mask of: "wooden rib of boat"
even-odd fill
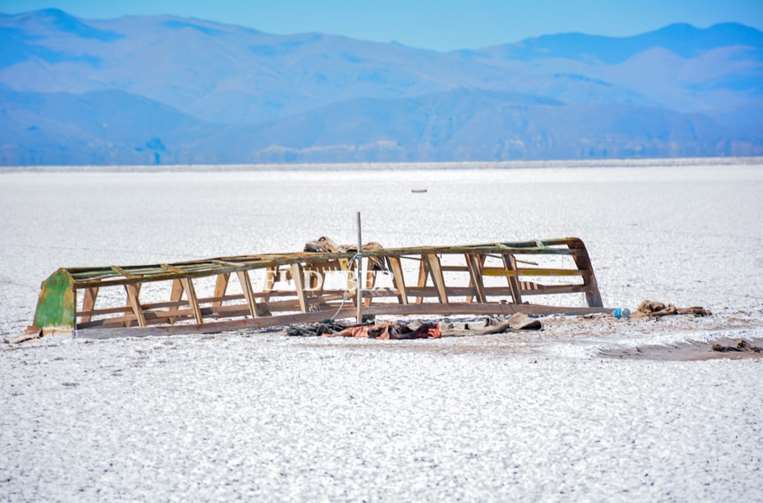
[[[60,268],[43,281],[30,334],[43,335],[62,332],[97,337],[116,335],[165,335],[185,333],[208,333],[355,317],[356,283],[353,279],[359,265],[366,274],[361,293],[362,313],[374,315],[497,315],[521,312],[535,315],[605,313],[588,251],[580,238],[561,239],[469,245],[389,248],[363,252],[361,256],[350,253],[313,253],[307,252],[219,257],[210,259],[151,265]],[[533,296],[573,298],[574,294],[585,299],[566,305],[529,303],[526,299]],[[329,288],[326,280],[333,274],[343,275],[341,287]]]

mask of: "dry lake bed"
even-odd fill
[[[636,321],[548,319],[542,332],[401,342],[287,337],[278,331],[100,341],[53,336],[19,346],[0,342],[0,501],[186,500],[427,500],[758,501],[763,499],[763,359],[633,358],[634,348],[708,347],[714,341],[763,340],[763,160],[742,160],[588,163],[436,169],[411,166],[385,169],[191,170],[57,170],[0,172],[0,211],[4,232],[0,247],[0,340],[11,340],[30,323],[40,281],[59,266],[128,264],[300,249],[304,242],[326,234],[343,243],[354,240],[354,211],[363,212],[365,238],[390,246],[469,243],[569,236],[581,236],[588,246],[606,305],[635,307],[643,298],[708,307],[713,317]]]

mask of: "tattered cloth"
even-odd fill
[[[638,307],[635,314],[641,317],[660,317],[668,315],[685,315],[706,316],[710,316],[711,312],[703,307],[697,306],[683,308],[673,305],[644,299]]]
[[[287,331],[287,335],[294,336],[308,336],[367,338],[385,340],[426,339],[433,339],[443,337],[438,323],[423,323],[412,327],[406,324],[397,322],[386,322],[374,324],[346,326],[332,321],[325,321],[314,325],[290,327]]]
[[[321,236],[317,240],[306,242],[303,251],[313,253],[357,253],[357,245],[338,245],[331,239],[325,236]],[[383,257],[369,257],[369,269],[375,271],[382,271],[389,270]],[[377,242],[368,242],[362,245],[362,252],[370,252],[382,250],[383,246]]]

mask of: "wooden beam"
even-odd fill
[[[307,303],[306,296],[304,288],[304,279],[302,267],[299,263],[295,263],[291,265],[292,278],[295,284],[296,291],[299,303],[300,309],[303,312],[307,312]]]
[[[436,254],[426,254],[425,257],[430,274],[433,280],[433,282],[438,292],[438,298],[442,304],[448,304],[448,297],[444,278],[439,258]]]
[[[244,294],[252,318],[258,317],[258,311],[256,302],[253,294],[250,277],[247,271],[240,271],[236,273],[240,284]]]
[[[146,323],[142,308],[139,302],[139,296],[138,287],[133,284],[124,285],[127,293],[128,302],[138,323],[139,327],[145,327]]]
[[[568,245],[571,250],[577,252],[572,256],[578,269],[581,272],[586,290],[585,294],[587,303],[589,307],[601,307],[603,304],[591,261],[584,243],[580,239],[574,238],[569,240]]]
[[[172,286],[170,298],[170,302],[175,303],[180,302],[184,290],[183,285],[180,279],[173,279],[172,282]],[[170,313],[177,312],[178,310],[177,304],[170,308]],[[175,322],[175,317],[170,317],[168,321],[171,325]]]
[[[212,304],[213,309],[219,308],[222,304],[222,299],[225,295],[226,290],[229,283],[230,273],[221,273],[216,276],[216,282],[213,296],[221,300],[215,300]]]
[[[99,289],[98,287],[90,287],[85,290],[83,301],[83,309],[82,322],[87,322],[91,321]]]
[[[197,325],[203,325],[203,317],[193,283],[192,278],[181,278],[181,282],[185,291],[192,309],[194,316]]]
[[[476,296],[477,302],[482,303],[487,302],[483,280],[481,272],[482,259],[480,255],[476,254],[465,254],[465,258],[470,277],[470,287],[474,288],[474,293],[469,295],[466,302],[471,303],[473,296]]]
[[[398,299],[400,304],[408,304],[407,291],[400,258],[391,256],[388,259],[393,275],[393,280],[395,288],[399,291]]]
[[[542,276],[546,277],[551,276],[581,276],[584,274],[580,271],[575,269],[553,268],[514,268],[514,270],[508,272],[504,267],[484,267],[482,270],[482,276],[494,276],[496,277],[509,275],[516,276]]]
[[[427,262],[425,258],[422,256],[419,267],[417,282],[417,288],[425,288],[428,276]],[[419,296],[416,299],[416,304],[423,304],[423,297]]]
[[[515,257],[511,254],[502,254],[507,279],[511,292],[512,299],[515,304],[522,304],[521,289],[518,278],[516,262]]]

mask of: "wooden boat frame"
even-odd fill
[[[28,329],[41,335],[63,332],[98,337],[117,335],[165,335],[185,333],[208,333],[321,321],[330,318],[350,318],[356,315],[356,283],[354,279],[359,264],[367,279],[361,293],[363,315],[504,315],[520,312],[537,315],[605,313],[590,257],[584,243],[578,237],[545,240],[456,246],[388,248],[360,253],[312,253],[308,252],[235,256],[166,264],[59,269],[42,283],[33,326]],[[533,304],[524,301],[525,297],[538,295],[555,296],[568,294],[584,294],[586,307]],[[145,302],[140,299],[142,286],[161,282],[169,287],[169,300],[161,302]],[[123,290],[125,303],[96,308],[99,292],[114,288]],[[518,257],[538,259],[553,257],[572,258],[573,268],[547,267]],[[345,288],[324,289],[325,278],[331,270],[345,273],[347,280]],[[214,293],[211,297],[198,297],[194,282],[203,278],[215,278]],[[264,288],[255,292],[250,275],[254,271],[265,271]],[[410,267],[407,276],[402,261],[419,261],[416,281],[412,280]],[[391,272],[392,287],[377,287],[377,275]],[[556,284],[543,284],[523,279],[532,277],[555,278]],[[232,275],[237,278],[241,293],[229,293],[228,288]],[[501,276],[504,286],[486,286],[486,278]],[[453,276],[464,277],[466,285],[453,286]],[[279,282],[287,282],[291,288],[274,289]],[[571,276],[583,282],[570,283]]]

